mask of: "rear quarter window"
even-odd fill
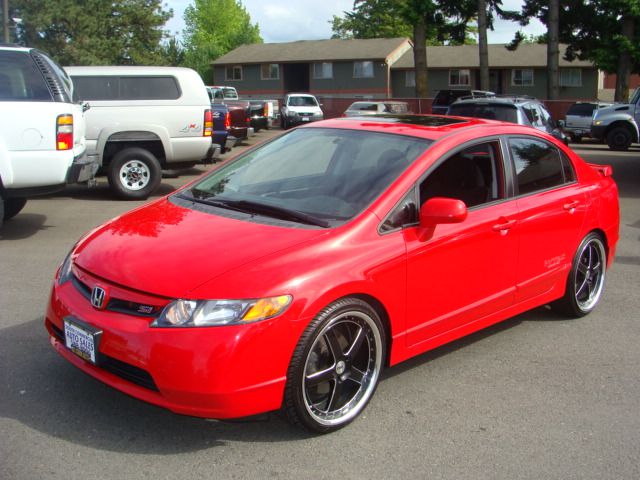
[[[176,100],[182,95],[177,80],[173,76],[72,76],[75,88],[75,95],[78,100],[91,100],[102,101],[117,100]]]
[[[53,99],[42,74],[35,64],[28,52],[0,51],[0,101],[22,102],[37,101],[52,101]]]

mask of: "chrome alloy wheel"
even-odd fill
[[[325,325],[310,349],[304,366],[302,384],[305,409],[315,421],[324,426],[336,426],[350,421],[364,408],[375,389],[382,364],[382,343],[379,330],[372,318],[363,312],[349,311],[338,315]]]
[[[129,190],[140,190],[146,187],[149,183],[151,176],[150,168],[144,162],[137,160],[129,160],[122,165],[119,172],[119,179],[124,187]]]
[[[606,265],[606,252],[602,242],[599,238],[594,237],[584,244],[580,252],[576,271],[574,281],[575,300],[578,307],[584,312],[590,311],[597,303],[602,293],[605,281]]]

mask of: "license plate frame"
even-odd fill
[[[85,322],[74,317],[64,317],[64,331],[65,345],[69,350],[82,359],[95,365],[99,364],[99,353],[98,349],[102,333],[102,330],[96,328],[90,325]]]

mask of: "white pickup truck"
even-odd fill
[[[97,159],[86,155],[83,106],[72,102],[73,84],[62,68],[42,52],[29,48],[10,46],[0,46],[0,151],[0,225],[21,211],[28,197],[62,190],[66,184],[90,180],[98,169]]]
[[[74,83],[75,99],[90,102],[91,108],[86,113],[88,152],[98,156],[102,171],[106,174],[111,188],[118,197],[125,199],[144,199],[156,190],[161,181],[162,169],[178,169],[212,161],[220,152],[220,146],[212,143],[213,121],[210,101],[202,79],[193,69],[173,67],[114,66],[90,66],[86,67],[64,67]]]

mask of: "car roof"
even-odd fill
[[[34,49],[30,47],[26,47],[18,45],[2,43],[0,43],[0,50],[13,51],[29,52]]]
[[[150,75],[160,75],[175,74],[183,72],[190,72],[193,70],[182,67],[157,66],[65,66],[64,69],[71,75],[139,75],[143,74]]]
[[[483,128],[487,135],[496,135],[509,131],[525,133],[539,132],[531,127],[510,123],[484,119],[437,115],[393,114],[383,114],[381,115],[368,115],[349,117],[343,117],[312,123],[300,128],[337,128],[372,131],[376,132],[405,135],[432,140],[436,140],[455,133]]]

